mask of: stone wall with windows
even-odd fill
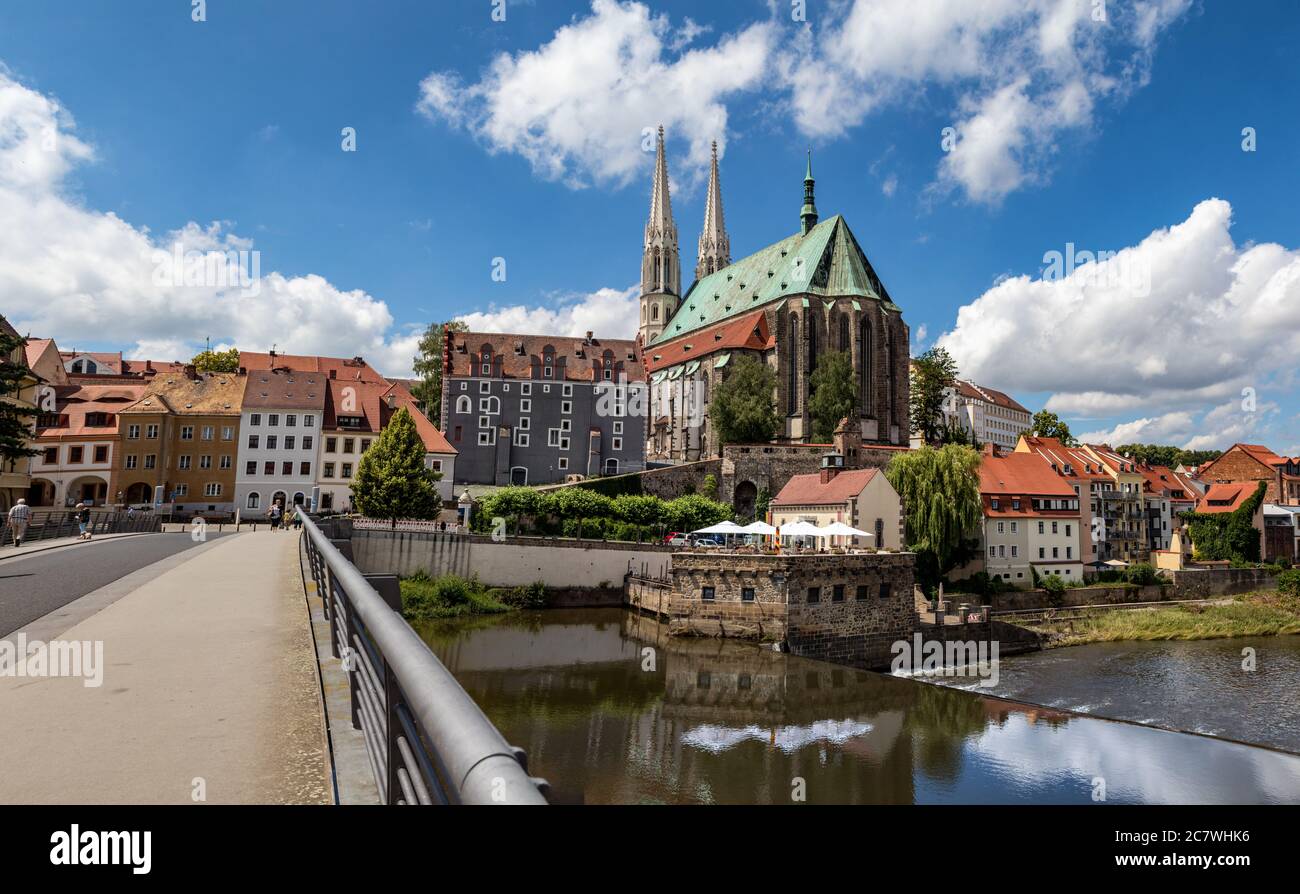
[[[869,668],[888,667],[893,642],[909,637],[916,626],[914,591],[914,555],[906,553],[843,555],[754,555],[677,553],[671,565],[672,594],[667,601],[670,633],[681,635],[725,636],[784,642],[794,654]]]

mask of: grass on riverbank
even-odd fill
[[[474,615],[502,614],[526,608],[540,608],[546,605],[545,586],[539,583],[524,587],[505,589],[484,587],[476,578],[467,579],[450,575],[434,578],[421,574],[400,581],[404,617],[411,622],[423,622]]]
[[[1209,605],[1185,605],[1158,607],[1150,609],[1103,612],[1089,618],[1046,625],[1040,628],[1046,635],[1044,644],[1051,647],[1077,645],[1100,642],[1215,639],[1231,637],[1300,634],[1300,598],[1271,591],[1235,596],[1232,601]]]

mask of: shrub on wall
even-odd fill
[[[1140,586],[1147,586],[1159,583],[1160,579],[1154,567],[1146,563],[1138,563],[1132,565],[1125,570],[1124,580],[1128,583]]]
[[[1055,607],[1060,607],[1064,602],[1064,596],[1067,588],[1065,582],[1061,577],[1054,575],[1047,575],[1042,583],[1042,588],[1046,593],[1050,604]]]
[[[1278,589],[1283,595],[1300,598],[1300,570],[1288,570],[1277,575]]]
[[[1183,513],[1181,517],[1188,523],[1195,550],[1195,556],[1197,560],[1226,561],[1241,563],[1255,563],[1260,560],[1261,552],[1260,533],[1253,525],[1253,519],[1263,501],[1267,487],[1266,482],[1261,481],[1255,493],[1233,512],[1208,514],[1192,512]]]

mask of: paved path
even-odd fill
[[[38,639],[103,643],[103,685],[88,688],[83,678],[0,676],[0,803],[193,803],[200,786],[207,803],[329,803],[331,790],[320,706],[320,689],[298,562],[298,536],[264,533],[219,537],[126,575],[14,633]]]
[[[146,566],[199,545],[187,534],[147,534],[97,538],[88,542],[72,541],[58,548],[19,553],[0,551],[0,636],[5,636],[31,622],[87,594]]]

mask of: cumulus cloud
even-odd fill
[[[589,294],[564,298],[551,307],[533,307],[518,305],[467,314],[458,317],[471,331],[501,333],[550,333],[573,337],[582,336],[589,331],[595,333],[597,337],[630,339],[636,336],[639,313],[639,286],[634,286],[622,291],[605,287]]]
[[[23,333],[56,337],[65,348],[108,343],[128,345],[128,356],[165,360],[189,358],[207,338],[248,349],[264,350],[277,343],[282,351],[348,356],[360,354],[389,374],[410,374],[419,333],[397,331],[387,304],[361,290],[343,290],[316,274],[293,276],[265,268],[251,241],[235,233],[225,221],[203,226],[193,221],[158,237],[111,214],[83,207],[62,192],[62,180],[75,165],[93,158],[93,149],[76,137],[73,118],[54,101],[0,71],[0,290],[6,315]],[[189,277],[171,261],[178,246],[183,258],[198,258],[201,275]]]
[[[1099,99],[1120,99],[1147,81],[1158,36],[1189,9],[1191,0],[1152,0],[1127,6],[1064,0],[852,0],[842,5],[847,14],[828,16],[783,52],[777,66],[791,92],[795,120],[806,134],[833,137],[861,124],[869,114],[884,104],[909,98],[921,89],[934,86],[949,90],[955,99],[953,126],[956,138],[941,161],[934,187],[943,192],[958,189],[974,201],[995,204],[1010,192],[1045,178],[1059,133],[1087,130]]]
[[[687,143],[689,163],[701,170],[708,164],[712,139],[725,151],[728,117],[726,98],[762,86],[776,33],[771,23],[755,23],[706,47],[687,48],[707,31],[689,18],[676,27],[667,16],[654,16],[642,3],[593,0],[591,14],[557,30],[549,42],[532,51],[497,55],[477,82],[467,83],[455,72],[435,71],[422,80],[417,108],[424,115],[470,132],[493,152],[510,152],[525,157],[539,176],[577,186],[599,183],[625,184],[646,165],[647,135],[662,123],[673,139]]]
[[[1300,251],[1272,243],[1238,246],[1231,237],[1232,209],[1226,201],[1210,198],[1198,204],[1187,218],[1105,258],[1066,246],[1055,252],[1042,276],[1008,277],[959,310],[955,327],[937,340],[952,353],[966,377],[1012,391],[1051,392],[1046,407],[1054,412],[1096,418],[1131,413],[1140,417],[1096,437],[1116,441],[1209,437],[1219,441],[1254,431],[1270,416],[1264,403],[1252,411],[1244,410],[1243,390],[1290,386],[1300,342]]]

